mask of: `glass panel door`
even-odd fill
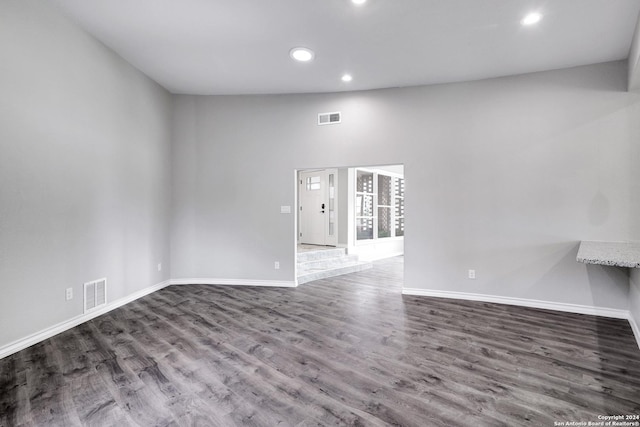
[[[355,220],[356,240],[382,239],[404,236],[404,179],[384,172],[371,172],[364,170],[356,170]]]
[[[329,238],[335,236],[336,222],[336,196],[335,173],[329,173],[328,176],[328,234]]]
[[[395,236],[404,236],[404,204],[405,184],[403,178],[395,178],[394,183],[394,200],[395,210],[394,214]]]
[[[374,238],[374,228],[373,226],[375,217],[374,212],[374,173],[357,170],[356,189],[356,236],[357,240],[365,240]]]

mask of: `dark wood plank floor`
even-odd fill
[[[402,425],[407,426],[553,426],[555,422],[598,421],[597,415],[640,414],[640,352],[626,321],[493,304],[401,296],[402,257],[376,263],[372,270],[306,284],[296,289],[287,289],[193,285],[164,289],[0,361],[0,426],[61,426],[160,426],[173,425],[234,426]]]

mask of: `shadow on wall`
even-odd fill
[[[499,272],[499,277],[490,284],[495,295],[502,295],[507,284],[513,291],[515,297],[543,301],[547,300],[582,305],[589,305],[593,302],[585,295],[576,295],[572,293],[576,287],[570,285],[577,280],[585,284],[587,280],[584,264],[577,263],[576,259],[579,243],[574,241],[566,241],[534,245],[506,246],[499,251],[494,251],[490,267]]]
[[[587,263],[586,268],[589,285],[593,299],[594,306],[599,307],[611,307],[611,299],[610,295],[623,294],[628,294],[629,290],[629,269],[625,268],[588,264]],[[628,307],[612,307],[613,308],[628,309]]]
[[[616,309],[620,310],[628,308],[617,306],[616,301],[620,301],[620,295],[628,295],[629,279],[627,269],[580,263],[576,260],[580,242],[568,242],[555,252],[552,257],[547,258],[545,262],[553,262],[552,267],[536,281],[536,286],[544,287],[553,286],[557,296],[568,301],[575,300],[578,305],[591,305],[595,307]],[[581,277],[585,278],[588,283],[588,291],[590,295],[573,296],[565,294],[569,288],[566,284],[567,280],[576,280]]]

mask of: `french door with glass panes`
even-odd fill
[[[333,169],[326,170],[304,171],[299,172],[299,242],[304,244],[336,246],[337,242],[337,201],[336,197],[337,177],[337,170]]]
[[[404,233],[404,178],[383,173],[359,169],[356,176],[355,217],[356,241],[362,241],[403,237]]]

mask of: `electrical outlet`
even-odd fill
[[[274,269],[276,269],[276,270],[280,269],[280,263],[277,261],[275,261],[274,265]]]
[[[157,270],[160,272],[162,269],[162,265],[163,264],[159,263],[157,265]]]
[[[476,271],[472,269],[471,269],[469,270],[468,271],[468,278],[471,279],[476,279]]]
[[[73,288],[67,288],[66,291],[65,295],[66,301],[73,299]]]

